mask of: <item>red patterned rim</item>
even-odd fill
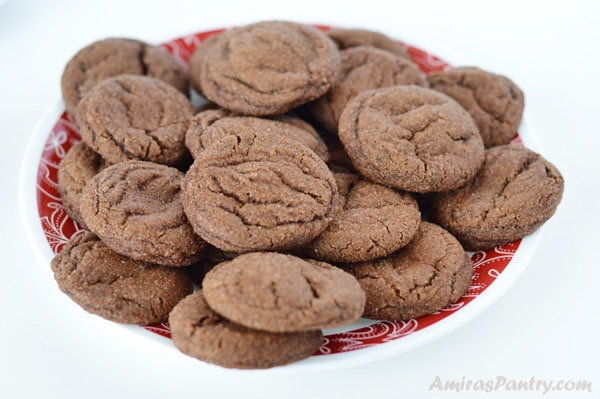
[[[411,334],[428,328],[462,309],[494,283],[511,261],[521,244],[521,239],[512,243],[487,251],[474,253],[471,257],[474,267],[474,275],[469,289],[458,301],[435,313],[419,318],[401,322],[379,321],[366,321],[368,326],[326,335],[323,344],[313,356],[319,356],[359,350],[398,340]],[[36,196],[39,218],[46,239],[53,253],[58,253],[72,236],[83,230],[65,213],[58,191],[57,180],[58,165],[69,149],[81,140],[76,123],[63,111],[49,133],[43,149],[37,173]],[[225,30],[219,29],[192,34],[160,44],[183,66],[187,66],[190,58],[196,47],[209,37]],[[449,64],[422,50],[401,42],[413,60],[425,74],[436,71],[447,69]],[[171,335],[168,323],[163,323],[139,327],[170,339]],[[523,145],[517,134],[512,144]],[[317,26],[326,31],[328,26]]]

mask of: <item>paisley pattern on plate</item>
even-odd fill
[[[455,303],[435,313],[416,319],[400,322],[381,321],[373,320],[370,325],[352,330],[326,335],[322,346],[313,356],[319,356],[364,349],[400,339],[418,331],[425,329],[461,310],[490,286],[509,264],[520,245],[521,240],[484,252],[478,252],[471,254],[475,272],[470,287],[465,295]],[[45,237],[53,253],[58,253],[72,236],[82,231],[81,227],[66,215],[58,192],[57,181],[58,165],[69,149],[81,140],[76,124],[64,111],[50,131],[45,143],[38,168],[36,186],[38,213]],[[173,56],[185,68],[196,47],[209,37],[225,30],[219,29],[192,34],[175,39],[160,45]],[[442,70],[449,68],[449,64],[422,50],[402,42],[413,60],[424,73]],[[168,322],[140,327],[167,338],[171,337]],[[518,134],[513,141],[513,145],[523,145]],[[328,30],[327,26],[317,26],[321,29]]]

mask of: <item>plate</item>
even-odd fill
[[[305,360],[269,370],[299,370],[312,371],[346,367],[398,355],[445,335],[467,322],[495,302],[514,282],[527,266],[540,241],[541,233],[540,229],[533,234],[515,242],[497,247],[492,250],[469,253],[474,266],[474,275],[469,289],[458,301],[435,313],[416,319],[400,322],[380,321],[363,319],[339,329],[324,330],[325,341],[317,352]],[[21,165],[20,188],[20,211],[30,243],[46,272],[51,274],[50,261],[81,228],[65,214],[58,191],[57,178],[58,165],[69,149],[80,140],[77,124],[65,113],[63,101],[58,100],[42,119],[31,139]],[[161,44],[182,66],[186,66],[195,48],[209,37],[226,29],[216,29],[182,36]],[[106,321],[109,325],[113,325],[169,350],[177,351],[170,339],[170,329],[167,323],[142,326],[123,325]],[[450,64],[436,56],[410,44],[401,42],[413,60],[424,73],[448,69]],[[533,128],[524,119],[511,144],[524,145],[539,153],[539,142]],[[318,25],[319,29],[328,30],[327,26]]]

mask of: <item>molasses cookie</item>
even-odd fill
[[[105,162],[102,157],[90,148],[85,143],[81,142],[71,147],[59,164],[57,177],[58,189],[62,202],[64,208],[69,217],[75,221],[83,228],[88,228],[80,214],[79,205],[81,193],[86,182],[96,175],[101,169],[105,167]]]
[[[189,99],[171,86],[157,79],[138,75],[122,75],[106,79],[96,85],[79,104],[78,121],[83,141],[111,164],[133,159],[154,162],[172,166],[183,165],[190,156],[185,144],[185,135],[189,122],[193,115],[193,107]]]
[[[123,74],[129,74],[142,75],[159,79],[174,87],[185,95],[189,95],[189,83],[187,74],[183,69],[167,52],[160,48],[138,40],[122,38],[107,38],[90,44],[77,52],[66,65],[62,75],[61,82],[62,94],[67,112],[75,118],[79,101],[100,81],[107,78]]]
[[[331,89],[323,96],[307,105],[306,111],[309,118],[316,121],[329,132],[337,133],[339,118],[348,101],[359,93],[367,90],[398,85],[415,85],[428,87],[427,81],[416,65],[402,57],[388,51],[382,50],[372,46],[357,46],[340,51],[341,57],[341,69]]]
[[[557,168],[540,155],[526,148],[506,145],[487,148],[483,166],[475,178],[463,187],[446,193],[437,193],[430,198],[430,209],[433,220],[455,235],[467,250],[485,250],[517,240],[534,232],[554,214],[562,198],[564,187],[564,180]]]
[[[410,192],[422,193],[446,191],[463,185],[475,175],[483,162],[484,146],[477,128],[469,114],[452,98],[430,89],[413,86],[396,86],[371,90],[359,94],[348,103],[341,116],[339,126],[339,137],[357,170],[366,177],[376,182]]]
[[[469,112],[478,127],[486,148],[499,145],[508,144],[514,137],[521,122],[524,109],[524,95],[521,89],[511,80],[505,76],[499,75],[474,67],[462,67],[439,72],[434,72],[428,75],[428,80],[432,89],[445,93],[456,100],[464,108]]]
[[[248,252],[262,250],[286,250],[296,248],[312,240],[324,230],[340,208],[341,202],[334,177],[328,167],[312,150],[296,141],[276,134],[260,133],[245,133],[223,137],[202,151],[186,174],[183,183],[183,204],[186,214],[196,233],[209,243],[225,251],[238,252]]]
[[[170,311],[182,299],[193,292],[192,282],[184,269],[169,268],[128,258],[115,252],[106,246],[97,236],[90,232],[84,232],[71,238],[60,253],[55,256],[51,262],[54,277],[60,289],[86,311],[112,321],[131,324],[146,324],[166,322]]]
[[[329,90],[340,67],[340,55],[335,43],[320,30],[312,26],[285,21],[263,21],[226,31],[206,41],[192,57],[189,71],[191,80],[195,88],[208,99],[224,108],[249,115],[259,116],[281,114],[319,97]]]
[[[224,262],[216,266],[206,274],[202,287],[207,303],[215,312],[232,321],[250,328],[273,332],[295,332],[337,327],[356,321],[364,311],[365,295],[355,278],[341,269],[326,263],[273,252],[257,252],[240,255],[231,261]]]
[[[141,161],[126,161],[105,168],[87,183],[83,189],[80,201],[81,213],[89,229],[100,237],[113,250],[131,258],[168,266],[186,266],[198,261],[205,244],[194,232],[185,215],[181,201],[181,183],[183,179],[183,173],[174,168],[154,163]]]
[[[350,265],[344,268],[356,277],[366,294],[366,303],[363,318],[400,321],[420,317],[437,311],[456,301],[468,290],[473,272],[472,262],[457,239],[438,225],[423,221],[415,237],[407,246],[392,254],[376,260]]]
[[[345,205],[321,235],[302,249],[302,253],[309,257],[331,262],[356,262],[369,260],[385,256],[408,244],[416,233],[420,223],[420,212],[416,201],[409,193],[402,193],[388,187],[363,179],[350,186],[345,198]]]
[[[191,119],[185,138],[185,143],[194,158],[206,147],[215,141],[227,135],[243,132],[252,133],[270,133],[279,134],[296,140],[316,152],[318,156],[326,162],[329,158],[327,146],[323,140],[312,126],[299,118],[288,115],[280,115],[268,118],[247,116],[241,115],[225,109],[216,109],[200,112]]]
[[[182,353],[200,360],[227,368],[252,369],[264,369],[287,364],[309,357],[316,352],[322,343],[323,337],[321,330],[287,333],[274,333],[250,329],[225,319],[213,311],[206,302],[202,291],[197,291],[182,300],[172,311],[169,316],[169,321],[173,343]]]
[[[336,43],[340,50],[365,45],[371,46],[388,51],[409,60],[411,59],[404,47],[398,41],[394,40],[380,32],[363,29],[355,29],[335,28],[327,31],[327,35]]]

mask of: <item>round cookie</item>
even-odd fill
[[[187,74],[181,66],[163,49],[138,40],[123,38],[107,38],[90,44],[80,50],[70,59],[66,65],[61,78],[61,86],[63,98],[67,112],[75,119],[78,103],[98,82],[107,78],[123,74],[131,74],[142,75],[159,79],[174,87],[185,95],[189,95],[189,82]]]
[[[191,280],[184,269],[174,269],[134,260],[112,251],[92,232],[84,232],[72,237],[60,253],[52,259],[51,264],[55,279],[60,289],[86,311],[112,321],[130,324],[146,324],[166,322],[170,311],[182,299],[192,293],[193,288]]]
[[[79,142],[69,149],[59,164],[57,175],[58,190],[66,213],[83,228],[87,230],[87,226],[80,214],[79,205],[81,193],[85,184],[101,170],[106,166],[103,158],[83,142]]]
[[[273,252],[256,252],[240,255],[231,261],[224,262],[216,266],[206,274],[202,286],[207,303],[215,312],[232,321],[250,328],[273,332],[294,332],[337,327],[354,322],[362,315],[365,302],[365,295],[355,278],[341,269],[326,263]]]
[[[456,236],[467,250],[485,250],[517,240],[534,232],[554,214],[561,200],[564,189],[564,180],[557,168],[540,155],[526,148],[509,145],[503,145],[487,149],[483,166],[475,178],[463,187],[446,193],[438,193],[431,196],[429,205],[432,219]]]
[[[185,298],[174,308],[169,316],[169,321],[173,343],[182,353],[206,362],[228,368],[251,369],[264,369],[284,365],[307,358],[317,351],[322,343],[323,337],[321,330],[287,333],[274,333],[250,329],[223,318],[213,311],[207,304],[202,291],[198,291]]]
[[[126,161],[105,168],[87,183],[83,189],[80,201],[81,213],[89,229],[100,237],[113,250],[131,258],[168,266],[187,266],[198,260],[205,246],[204,242],[195,234],[184,213],[181,197],[181,183],[183,179],[183,173],[174,168],[154,163],[141,161]]]
[[[462,67],[450,69],[446,71],[434,72],[427,76],[431,88],[444,93],[455,99],[464,108],[469,112],[478,127],[486,148],[499,145],[508,144],[514,137],[521,122],[524,109],[524,95],[521,89],[511,80],[505,76],[499,75],[474,67]]]
[[[341,115],[339,126],[339,137],[357,170],[366,177],[376,182],[406,191],[420,193],[447,191],[463,185],[475,175],[483,162],[484,146],[476,126],[470,116],[456,101],[445,95],[430,89],[412,85],[382,88],[362,92],[350,101]]]
[[[473,272],[472,262],[456,238],[439,226],[423,221],[414,239],[404,248],[388,256],[371,261],[350,265],[344,268],[355,276],[366,294],[366,303],[363,318],[398,321],[416,318],[435,312],[456,301],[468,290]]]
[[[189,153],[185,144],[185,135],[189,122],[193,115],[193,107],[188,98],[171,86],[157,79],[138,75],[121,75],[116,77],[106,79],[99,83],[83,98],[78,107],[78,120],[82,140],[111,164],[133,159],[155,162],[171,166],[178,166],[189,159]]]
[[[192,57],[189,72],[193,86],[208,99],[224,108],[249,115],[259,116],[281,114],[319,97],[329,90],[338,71],[340,64],[339,52],[334,42],[318,29],[309,25],[285,21],[265,21],[234,28],[206,41]]]
[[[408,244],[416,233],[420,223],[420,212],[416,200],[409,194],[399,192],[391,188],[363,179],[353,184],[345,196],[346,200],[343,208],[320,236],[302,249],[302,253],[309,257],[330,262],[356,262],[370,260],[385,256]]]
[[[334,177],[324,162],[310,149],[294,140],[275,134],[262,133],[258,134],[245,133],[225,136],[200,153],[186,174],[182,187],[183,193],[183,204],[186,214],[196,233],[209,243],[225,251],[238,252],[285,250],[296,248],[312,240],[324,230],[340,208],[341,202]]]
[[[410,61],[410,57],[405,49],[398,41],[394,40],[380,32],[363,29],[334,28],[327,31],[327,35],[333,40],[341,50],[354,47],[366,45],[371,46],[388,51],[404,58]]]
[[[269,118],[246,116],[222,108],[203,111],[197,114],[191,119],[185,138],[185,143],[194,158],[205,148],[226,135],[237,134],[241,132],[254,133],[269,133],[280,134],[298,141],[314,151],[323,161],[327,162],[329,158],[327,146],[323,140],[311,125],[298,118],[287,115],[280,115]]]
[[[337,133],[339,118],[348,101],[359,93],[367,90],[398,85],[415,85],[428,87],[427,81],[416,65],[402,57],[390,52],[370,46],[357,46],[341,50],[341,69],[331,89],[325,95],[306,105],[307,116],[316,121],[329,132]]]

